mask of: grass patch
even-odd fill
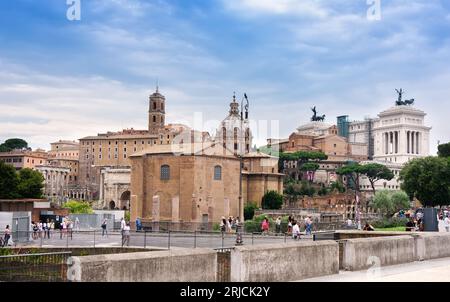
[[[375,231],[392,231],[390,232],[395,231],[402,231],[406,232],[406,227],[390,227],[388,228],[375,228]]]

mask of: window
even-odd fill
[[[156,116],[153,116],[153,122],[156,122]]]
[[[222,170],[221,166],[218,165],[214,167],[214,180],[221,180]]]
[[[161,173],[160,179],[163,180],[169,180],[170,178],[170,166],[166,165],[162,165],[164,166],[161,166],[161,168],[160,175]]]
[[[127,158],[127,154],[124,154],[124,159]]]

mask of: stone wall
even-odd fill
[[[235,248],[231,253],[231,281],[240,282],[271,282],[292,281],[333,274],[337,274],[339,269],[339,261],[338,257],[339,251],[338,244],[333,241],[324,241],[320,242],[299,242],[283,244],[275,244],[252,246],[240,246]]]
[[[93,282],[212,282],[216,281],[217,261],[217,254],[214,250],[204,249],[179,249],[181,250],[159,251],[121,254],[102,255],[79,257],[71,257],[72,263],[70,270],[71,281]]]
[[[415,251],[417,260],[426,260],[439,258],[450,257],[450,233],[417,233],[412,235],[415,240]]]
[[[340,268],[343,269],[353,271],[361,270],[369,268],[376,264],[383,266],[401,264],[415,261],[415,242],[413,236],[393,236],[391,237],[363,238],[359,239],[352,239],[341,241],[342,254],[342,258],[340,262]]]

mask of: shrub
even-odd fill
[[[384,218],[373,222],[371,225],[376,228],[386,228],[401,227],[399,226],[404,227],[408,221],[408,219],[407,218],[403,218],[394,217],[390,218]]]
[[[71,214],[92,214],[93,212],[91,205],[87,202],[71,201],[69,201],[64,204],[64,208],[68,208]]]
[[[220,224],[218,223],[213,223],[212,229],[214,230],[212,231],[220,231]]]
[[[254,213],[257,208],[258,208],[255,202],[250,202],[246,204],[244,208],[244,220],[249,220],[253,219]]]
[[[280,209],[282,205],[283,201],[283,196],[276,191],[269,191],[263,196],[262,201],[262,205],[263,209]]]

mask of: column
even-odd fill
[[[389,140],[388,138],[388,134],[386,131],[384,134],[384,150],[385,154],[388,154],[388,144]]]
[[[391,130],[391,132],[389,132],[389,154],[395,153],[394,152],[394,134]]]
[[[408,150],[406,150],[409,155],[410,151],[410,131],[407,131],[406,134],[406,149]]]
[[[415,154],[415,132],[411,132],[411,153],[414,154]]]
[[[398,144],[399,140],[398,142],[399,135],[399,132],[397,131],[395,131],[395,153],[398,154],[399,145]]]
[[[417,154],[421,153],[419,151],[420,142],[419,144],[419,139],[420,135],[419,132],[416,132],[416,154]]]

